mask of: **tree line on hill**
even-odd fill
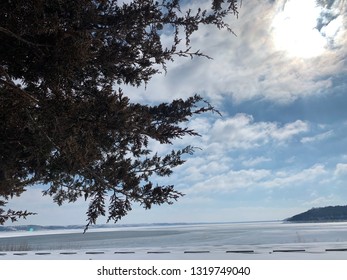
[[[285,221],[294,222],[309,222],[342,221],[347,221],[347,206],[326,206],[328,207],[323,207],[313,208],[305,212],[298,214],[286,219]]]

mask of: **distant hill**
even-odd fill
[[[285,221],[294,222],[324,222],[343,221],[347,221],[347,206],[326,206],[328,207],[313,208],[307,211],[293,216],[289,218],[285,219]]]

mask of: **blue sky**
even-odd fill
[[[173,205],[156,207],[148,211],[136,206],[120,223],[187,222],[216,222],[266,220],[283,219],[313,207],[347,204],[347,5],[345,0],[319,1],[309,0],[269,1],[252,0],[242,2],[238,19],[232,17],[229,22],[237,36],[209,27],[203,27],[192,37],[192,46],[213,57],[213,61],[204,58],[186,59],[179,58],[169,64],[167,75],[158,75],[144,88],[125,88],[132,101],[153,104],[168,102],[174,98],[185,98],[198,92],[223,113],[221,118],[218,114],[199,115],[188,124],[200,133],[201,137],[185,138],[175,142],[174,147],[151,143],[153,150],[163,154],[175,147],[190,145],[200,147],[193,156],[187,157],[187,163],[177,168],[171,177],[157,179],[166,184],[175,184],[177,189],[187,194]],[[37,211],[39,215],[31,217],[22,223],[53,224],[84,224],[87,205],[83,200],[59,207],[53,204],[51,198],[41,196],[41,188],[35,187],[9,203],[10,207]],[[163,34],[162,39],[164,44],[170,44],[171,37]],[[192,1],[192,6],[203,5],[204,1]]]

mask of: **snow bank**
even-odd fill
[[[79,250],[62,250],[40,251],[24,251],[0,252],[0,260],[92,260],[181,260],[185,259],[190,260],[276,260],[347,260],[347,243],[336,242],[333,243],[271,244],[252,246],[230,247],[217,248],[213,247],[193,248],[167,248],[163,249],[159,248],[151,248],[145,249],[141,248],[121,249]]]

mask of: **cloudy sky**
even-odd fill
[[[174,98],[185,98],[198,92],[223,113],[221,117],[215,114],[205,114],[193,119],[189,125],[203,136],[194,138],[185,138],[175,143],[176,148],[191,145],[200,147],[193,156],[189,157],[184,165],[176,169],[172,176],[159,181],[168,184],[175,184],[177,189],[187,194],[174,205],[155,207],[148,212],[137,206],[121,223],[245,221],[283,219],[314,207],[347,204],[347,15],[347,0],[267,0],[243,0],[238,19],[231,17],[230,22],[235,35],[209,27],[202,28],[194,35],[192,46],[213,57],[213,61],[204,58],[188,59],[178,59],[168,65],[168,74],[155,76],[146,88],[126,89],[132,101],[149,103],[168,102]],[[8,205],[14,208],[26,208],[40,214],[20,223],[57,224],[84,224],[87,205],[83,201],[60,207],[53,205],[49,197],[41,198],[41,188],[33,188]],[[153,143],[153,149],[164,153],[174,148]],[[163,35],[163,42],[169,42],[170,38]],[[192,2],[202,5],[204,0]]]

